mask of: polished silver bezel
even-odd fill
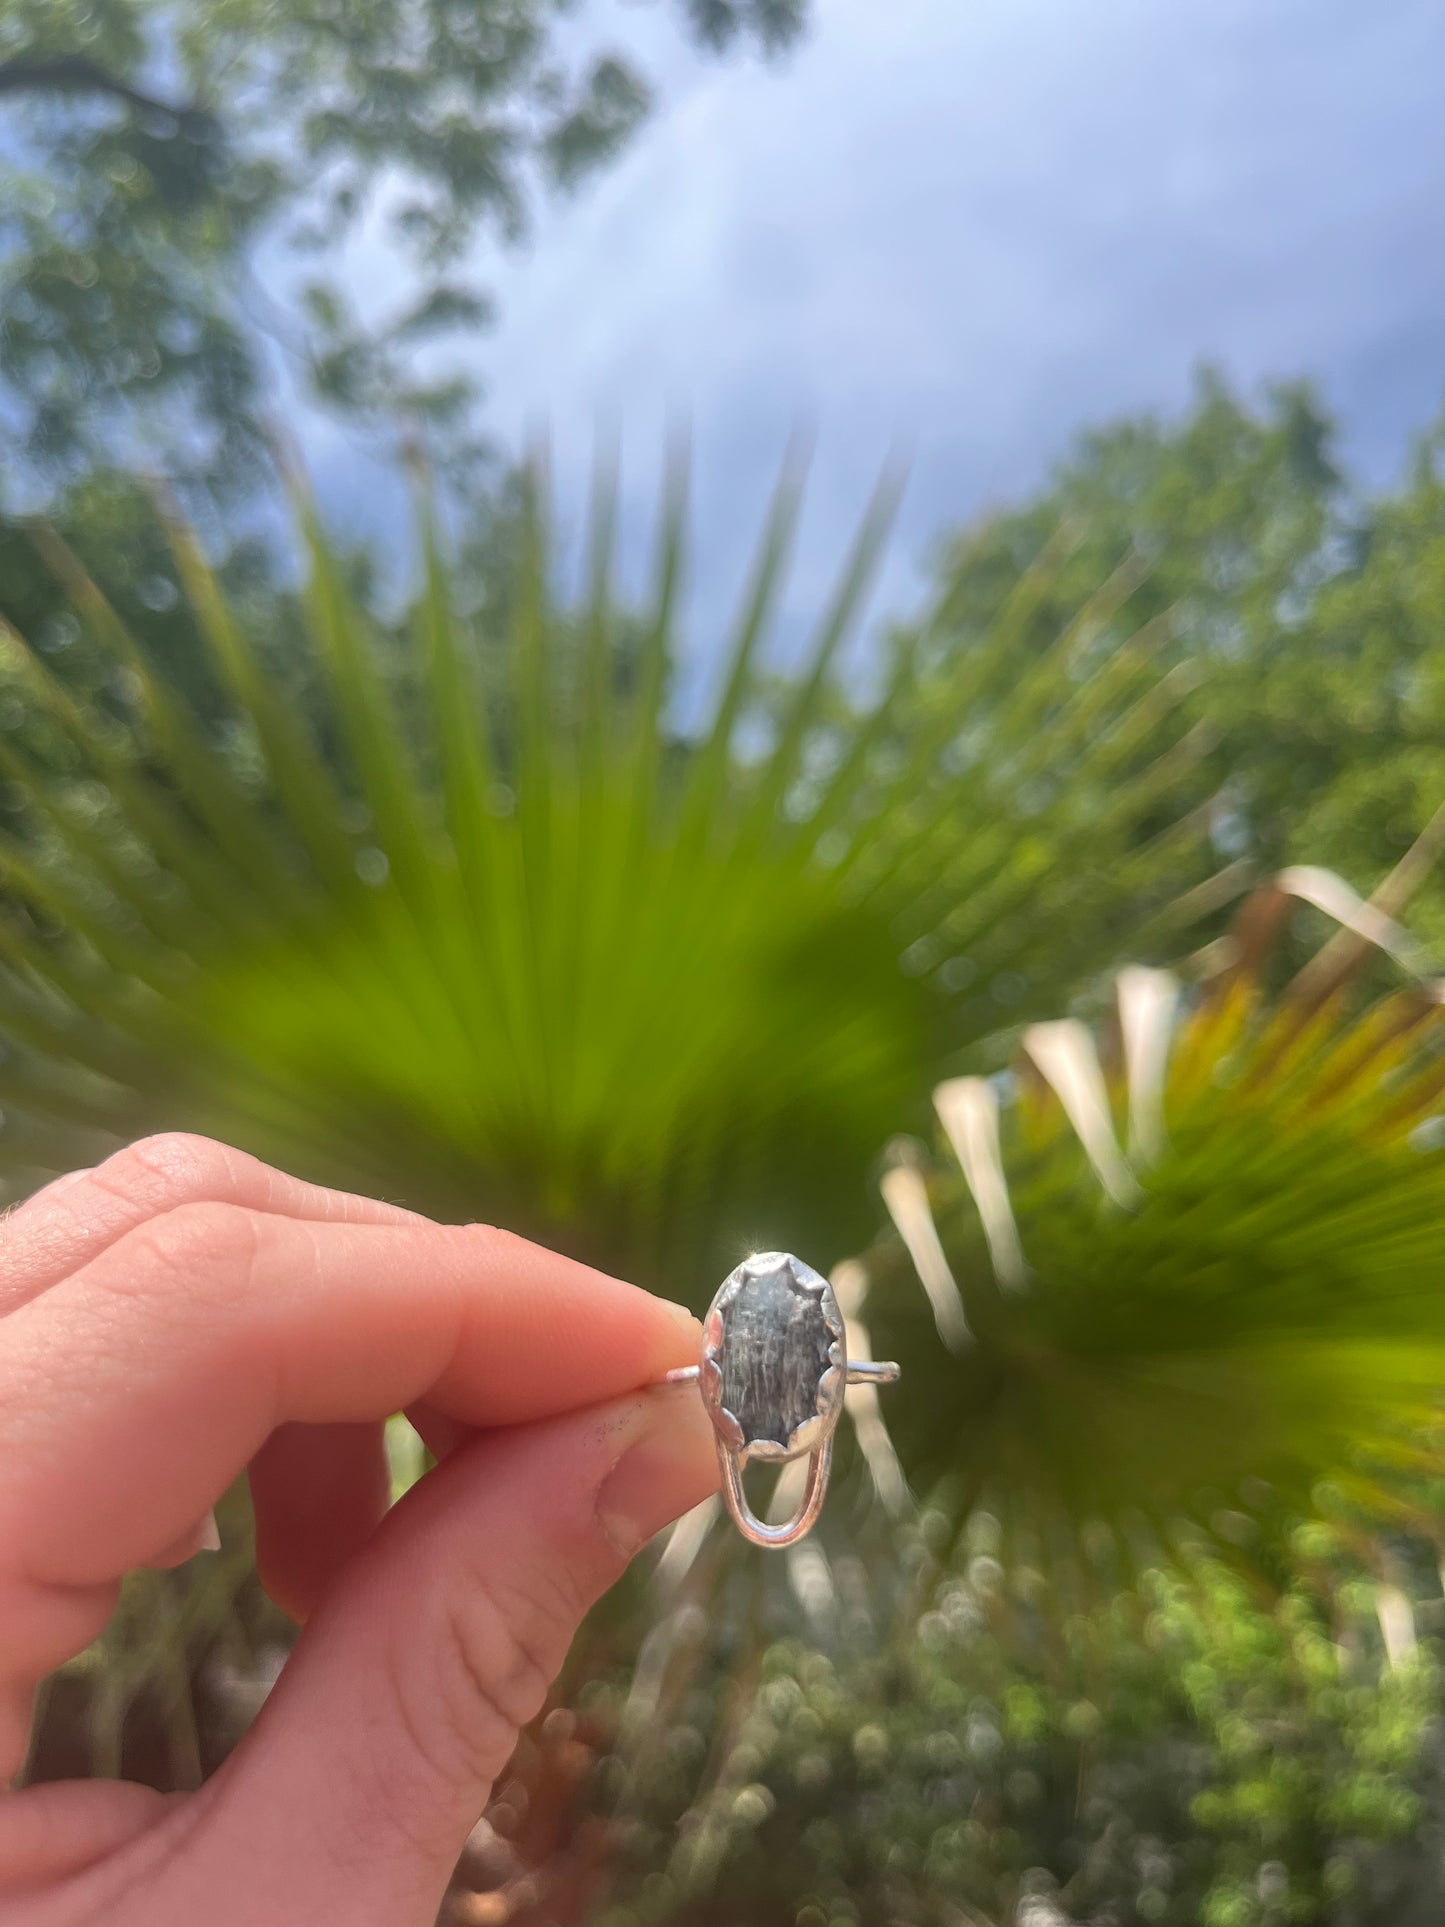
[[[773,1252],[752,1255],[734,1270],[721,1285],[706,1316],[698,1377],[701,1395],[720,1442],[741,1461],[784,1462],[817,1451],[831,1436],[842,1413],[848,1376],[845,1323],[828,1280],[792,1254]],[[816,1411],[799,1422],[783,1446],[775,1440],[747,1440],[739,1420],[722,1403],[722,1354],[726,1339],[724,1313],[753,1275],[786,1268],[792,1290],[817,1302],[830,1335],[829,1363],[817,1382]]]

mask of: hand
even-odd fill
[[[249,1467],[263,1583],[305,1630],[254,1728],[199,1793],[167,1796],[130,1784],[74,1783],[0,1792],[0,1922],[48,1927],[430,1927],[456,1857],[524,1723],[538,1711],[583,1613],[648,1538],[717,1484],[711,1431],[695,1394],[644,1388],[697,1355],[697,1324],[679,1308],[492,1228],[444,1228],[396,1208],[307,1186],[205,1139],[157,1138],[51,1185],[0,1224],[0,1787],[23,1765],[36,1683],[102,1631],[129,1568],[175,1565],[198,1547],[214,1500]],[[383,1418],[405,1408],[442,1463],[388,1513]]]

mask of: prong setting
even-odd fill
[[[835,1435],[849,1382],[888,1383],[899,1376],[896,1364],[848,1360],[846,1324],[829,1281],[792,1254],[765,1251],[744,1261],[723,1281],[705,1318],[699,1365],[667,1373],[668,1383],[696,1382],[715,1431],[725,1506],[742,1537],[762,1547],[783,1548],[799,1542],[815,1525],[826,1496]],[[780,1464],[806,1456],[809,1462],[805,1493],[791,1519],[774,1526],[753,1514],[742,1483],[748,1461]]]

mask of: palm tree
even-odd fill
[[[169,533],[231,714],[206,727],[53,536],[40,537],[125,691],[120,722],[81,701],[12,635],[9,671],[59,745],[46,760],[1,747],[4,773],[27,804],[32,834],[0,844],[0,1021],[14,1048],[0,1071],[0,1170],[17,1184],[148,1130],[185,1127],[222,1136],[288,1166],[450,1217],[498,1219],[701,1304],[736,1257],[765,1239],[831,1264],[868,1239],[875,1219],[865,1179],[888,1123],[921,1123],[929,1089],[1002,1025],[1038,1012],[1116,955],[1144,914],[1166,905],[1201,846],[1183,785],[1193,764],[1183,681],[1160,668],[1161,633],[1127,636],[1127,577],[1105,584],[1040,660],[1019,657],[1016,634],[1042,570],[1021,579],[990,636],[939,686],[929,647],[949,600],[888,644],[869,699],[844,655],[897,493],[883,481],[802,659],[780,674],[762,663],[800,500],[796,466],[781,481],[700,728],[674,720],[686,515],[680,474],[666,492],[650,591],[640,612],[619,608],[612,575],[613,491],[598,490],[586,588],[573,606],[559,600],[548,519],[534,488],[498,616],[479,633],[457,612],[436,533],[424,530],[425,580],[401,632],[387,637],[356,603],[312,513],[303,507],[303,659],[279,661],[245,633],[185,530]]]

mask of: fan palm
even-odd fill
[[[1040,663],[1016,660],[1017,629],[1038,582],[1022,579],[996,627],[939,689],[924,665],[947,604],[891,644],[869,701],[844,657],[897,491],[880,486],[803,660],[779,678],[762,662],[800,497],[791,466],[769,514],[704,727],[684,735],[671,720],[686,542],[681,478],[667,491],[646,607],[624,610],[613,587],[612,490],[598,490],[586,590],[564,601],[540,489],[533,489],[510,580],[482,634],[458,614],[439,540],[424,530],[425,580],[400,634],[386,635],[357,605],[313,514],[303,506],[305,661],[278,662],[243,629],[186,531],[170,529],[178,568],[232,714],[206,728],[54,538],[40,536],[92,634],[121,671],[122,720],[82,703],[13,635],[6,666],[61,747],[62,774],[12,741],[0,754],[34,831],[0,847],[0,1023],[12,1046],[0,1073],[0,1167],[17,1183],[155,1128],[201,1129],[300,1170],[451,1217],[493,1217],[699,1302],[743,1249],[784,1244],[831,1263],[872,1232],[865,1176],[888,1119],[919,1119],[923,1093],[985,1032],[1035,1009],[1116,953],[1129,925],[1174,894],[1194,825],[1180,821],[1192,743],[1157,629],[1136,640],[1122,634],[1128,577],[1104,585]],[[1018,800],[1029,772],[1048,771],[1051,787]],[[303,691],[322,691],[314,727]]]
[[[1107,1545],[1127,1561],[1168,1551],[1183,1523],[1224,1544],[1259,1540],[1261,1513],[1296,1519],[1317,1510],[1415,1525],[1438,1537],[1439,1397],[1445,1382],[1445,1324],[1438,1289],[1445,1258],[1445,1151],[1440,984],[1415,974],[1367,1002],[1357,980],[1381,948],[1408,969],[1416,961],[1392,916],[1440,836],[1439,819],[1369,905],[1325,871],[1293,870],[1254,894],[1191,995],[1166,973],[1130,967],[1119,977],[1117,1015],[1099,1037],[1073,1019],[1026,1026],[1017,1070],[1004,1080],[948,1079],[934,1095],[949,1154],[932,1163],[917,1145],[901,1145],[883,1184],[900,1231],[868,1255],[872,1314],[902,1351],[918,1394],[898,1412],[897,1443],[919,1478],[945,1480],[958,1517],[979,1506],[1008,1523],[1015,1561],[1076,1574]],[[1300,896],[1343,921],[1334,938],[1281,989],[1274,989],[1287,905]],[[933,1318],[908,1313],[908,1251],[929,1288]]]

